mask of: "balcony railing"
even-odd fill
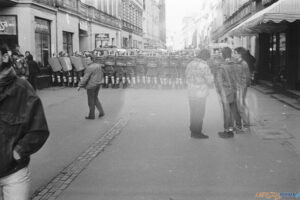
[[[243,5],[235,12],[229,17],[224,21],[224,24],[226,28],[231,26],[235,24],[247,16],[248,16],[256,11],[256,5],[255,1],[249,0],[251,1],[249,1]]]
[[[122,21],[122,29],[123,29],[127,31],[132,32],[138,35],[142,36],[143,34],[143,29],[136,26],[123,20]]]
[[[75,11],[79,14],[84,17],[88,17],[90,19],[94,20],[98,22],[112,26],[116,28],[121,28],[120,21],[120,20],[115,17],[101,11],[97,9],[92,6],[85,4],[80,1],[74,0],[56,0],[60,2],[59,6],[70,10]]]
[[[39,3],[50,6],[54,7],[56,5],[56,1],[58,0],[34,0],[34,2]]]
[[[116,28],[122,28],[121,21],[117,18],[113,16],[103,12],[97,9],[92,6],[82,3],[80,0],[32,0],[32,2],[41,4],[53,7],[60,8],[71,11],[75,14],[81,15],[84,18],[89,18],[89,20],[93,20]],[[13,0],[15,1],[10,1],[15,3],[19,2],[21,2],[24,0]],[[5,3],[6,2],[11,2],[8,0],[5,0]],[[0,4],[3,0],[0,0]]]

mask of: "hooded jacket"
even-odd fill
[[[41,101],[39,97],[35,93],[33,89],[27,81],[17,77],[13,69],[11,67],[5,69],[0,72],[0,178],[11,174],[27,166],[30,160],[30,155],[39,150],[43,145],[48,137],[49,132]],[[13,151],[15,151],[20,155],[20,159],[16,160],[13,156]]]

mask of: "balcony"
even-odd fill
[[[61,7],[69,10],[76,11],[78,10],[78,5],[77,5],[79,1],[75,0],[56,0],[56,5],[57,7]]]
[[[34,2],[46,5],[53,7],[56,6],[56,0],[34,0]]]
[[[134,25],[123,20],[122,21],[122,29],[129,32],[134,33],[134,34],[142,36],[143,34],[143,29],[140,28]]]
[[[101,11],[90,5],[82,3],[81,1],[75,0],[56,0],[57,2],[57,7],[59,7],[72,11],[86,19],[93,20],[100,23],[115,27],[116,28],[121,28],[120,21],[120,20],[115,17]]]
[[[231,27],[232,26],[238,23],[243,19],[252,14],[255,12],[256,12],[256,2],[251,0],[244,4],[235,12],[224,21],[224,24],[225,28]]]

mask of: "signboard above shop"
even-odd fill
[[[100,33],[95,35],[95,39],[99,41],[109,41],[109,34],[107,33]]]
[[[88,23],[89,22],[80,20],[79,24],[79,28],[84,31],[88,31]]]
[[[0,16],[0,35],[17,35],[17,20],[16,16]]]

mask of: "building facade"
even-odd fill
[[[190,14],[190,15],[183,18],[182,25],[182,31],[181,36],[182,34],[183,42],[184,46],[181,48],[194,48],[192,49],[199,48],[204,48],[209,46],[211,40],[210,35],[213,24],[215,18],[218,13],[216,10],[217,5],[215,1],[206,1],[199,5],[199,9],[195,12]],[[213,11],[215,10],[216,12]]]
[[[124,48],[131,48],[140,49],[144,46],[142,45],[143,41],[143,9],[143,4],[142,0],[121,0],[121,9],[120,7],[121,13],[122,28],[121,37],[121,47]]]
[[[78,0],[29,0],[24,1],[0,0],[0,24],[2,24],[0,34],[0,45],[6,45],[9,49],[13,50],[17,44],[19,45],[23,54],[27,51],[31,52],[37,62],[42,66],[47,66],[49,57],[62,51],[66,52],[70,55],[77,51],[86,51],[91,50],[101,46],[114,46],[121,47],[121,21],[119,15],[119,0],[80,1]]]
[[[164,1],[152,0],[143,0],[143,46],[146,49],[148,49],[165,48],[165,41],[161,41],[161,34],[165,34],[161,28],[162,23],[166,20],[164,19],[160,19],[160,16],[163,16],[160,11],[161,9],[165,9],[165,6],[161,6],[160,2],[161,3],[164,3]],[[161,11],[164,12],[166,11]]]
[[[300,90],[300,61],[299,57],[300,49],[300,25],[299,21],[300,17],[300,1],[296,0],[251,0],[243,1],[223,0],[220,5],[223,9],[224,17],[222,25],[214,29],[212,33],[213,39],[217,42],[226,42],[234,47],[242,46],[248,49],[256,58],[256,69],[260,78],[272,82],[274,86],[278,86],[290,89]]]

